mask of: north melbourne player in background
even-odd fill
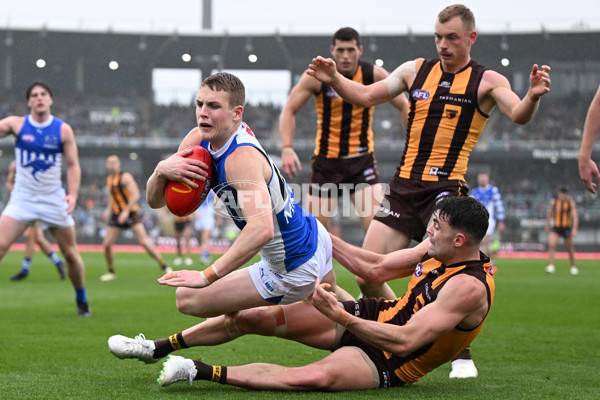
[[[66,262],[68,275],[74,287],[78,316],[91,316],[91,311],[87,299],[85,284],[85,267],[77,247],[74,220],[71,214],[75,208],[80,184],[81,174],[77,147],[71,126],[51,114],[53,99],[50,87],[45,82],[35,81],[27,88],[26,97],[30,112],[27,116],[10,116],[0,120],[0,138],[12,134],[15,138],[16,175],[14,188],[0,219],[0,261],[27,227],[38,221],[46,224],[54,237]],[[67,182],[68,194],[64,189],[61,177],[63,160],[67,166]]]
[[[316,56],[307,73],[330,86],[349,103],[366,107],[389,101],[405,91],[409,93],[409,114],[406,145],[395,176],[390,183],[390,190],[368,228],[363,247],[378,253],[387,253],[409,246],[412,239],[420,241],[425,233],[435,205],[443,196],[468,196],[468,186],[465,180],[469,156],[484,128],[490,114],[496,106],[506,117],[519,124],[526,124],[537,111],[540,98],[550,90],[549,66],[533,65],[529,78],[529,88],[522,100],[512,90],[506,77],[471,60],[470,50],[477,38],[474,14],[465,5],[455,4],[445,8],[438,15],[435,27],[435,42],[438,55],[436,59],[419,58],[403,63],[384,80],[365,85],[348,79],[338,72],[334,60]],[[392,300],[395,296],[389,285],[356,278],[362,293],[367,297],[382,297]],[[461,375],[467,377],[477,376],[474,365],[470,373]]]
[[[494,256],[491,246],[494,234],[496,230],[500,233],[502,233],[504,229],[505,212],[500,191],[496,186],[490,184],[489,174],[485,173],[479,173],[477,177],[478,186],[472,191],[471,196],[482,203],[486,208],[490,216],[489,221],[488,230],[482,242],[482,251],[491,258]]]
[[[558,196],[552,199],[550,205],[547,215],[545,228],[548,233],[548,258],[549,264],[546,268],[546,272],[550,274],[555,273],[555,252],[559,239],[562,237],[569,255],[570,266],[570,271],[571,275],[576,275],[580,272],[576,266],[575,253],[573,242],[573,237],[576,235],[578,226],[578,216],[575,201],[569,196],[567,187],[561,187],[558,192]]]
[[[338,198],[342,194],[343,186],[347,186],[365,232],[383,196],[374,153],[374,134],[372,128],[374,107],[364,107],[353,105],[341,99],[327,83],[323,83],[309,75],[303,74],[298,83],[291,91],[288,99],[281,112],[279,125],[282,149],[282,168],[289,178],[297,176],[297,168],[301,169],[302,165],[293,148],[293,140],[295,132],[295,117],[310,98],[314,97],[317,114],[317,129],[314,154],[311,163],[310,183],[307,209],[329,230],[332,216],[336,209]],[[388,76],[388,72],[382,68],[365,61],[360,60],[363,50],[358,32],[352,28],[344,27],[335,32],[330,50],[337,63],[337,71],[348,78],[366,85],[379,81]],[[402,94],[389,100],[392,105],[397,108],[405,127],[407,120],[408,101]],[[332,186],[336,187],[335,194],[332,190]]]
[[[495,286],[489,259],[478,250],[487,228],[488,214],[483,205],[470,197],[449,197],[437,203],[432,224],[428,229],[429,238],[412,248],[381,255],[348,244],[336,237],[332,237],[335,258],[353,273],[374,279],[385,280],[411,276],[406,295],[392,301],[365,298],[341,303],[321,286],[317,285],[310,302],[299,302],[285,306],[259,307],[209,319],[202,323],[168,338],[153,341],[141,339],[119,355],[138,359],[147,363],[155,362],[174,350],[169,341],[175,338],[186,345],[177,348],[196,346],[212,346],[228,342],[246,334],[280,337],[332,352],[320,360],[304,366],[290,367],[265,363],[226,367],[172,355],[164,362],[158,381],[160,385],[166,386],[178,381],[206,380],[259,390],[314,391],[333,391],[384,388],[412,384],[437,367],[451,360],[480,333],[493,302]]]
[[[167,266],[162,256],[148,237],[146,230],[137,211],[140,194],[138,186],[130,172],[122,171],[121,161],[118,155],[112,154],[106,157],[106,168],[108,172],[107,181],[107,188],[109,199],[104,213],[104,217],[107,223],[105,236],[103,241],[104,253],[108,271],[100,277],[101,281],[110,281],[116,278],[114,267],[114,258],[112,247],[122,230],[131,228],[137,241],[156,262],[164,274],[171,272],[171,268]]]
[[[19,272],[11,277],[11,281],[19,281],[27,277],[29,273],[33,256],[35,252],[35,245],[37,244],[43,253],[47,255],[48,257],[57,268],[60,278],[64,280],[66,276],[64,264],[58,255],[52,250],[50,242],[44,237],[44,229],[38,221],[33,226],[29,226],[23,233],[25,244],[24,256],[21,269]],[[9,193],[13,192],[16,174],[16,163],[13,159],[9,166],[9,171],[6,182],[6,186]]]
[[[595,142],[600,135],[600,85],[589,107],[585,121],[581,145],[578,159],[580,176],[587,190],[594,194],[596,193],[597,182],[600,181],[600,173],[597,165],[591,158]]]

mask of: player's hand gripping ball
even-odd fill
[[[186,158],[191,158],[202,161],[209,166],[208,175],[205,181],[192,180],[199,185],[196,189],[187,184],[169,180],[165,187],[165,203],[170,212],[177,216],[186,216],[192,214],[202,203],[206,199],[211,188],[212,176],[212,159],[210,153],[204,148],[200,146],[193,146],[193,152],[189,154]]]

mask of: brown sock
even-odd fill
[[[179,333],[172,335],[168,338],[155,340],[155,348],[153,356],[155,358],[162,358],[174,351],[185,348],[190,348],[185,342],[182,335],[182,332]]]
[[[226,384],[227,372],[227,366],[214,366],[206,364],[199,360],[193,360],[195,366],[197,370],[197,374],[194,380],[204,380],[216,382],[223,384]]]

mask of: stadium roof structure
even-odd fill
[[[157,68],[190,68],[201,69],[204,77],[216,69],[279,69],[290,70],[296,77],[305,70],[313,57],[317,55],[329,56],[331,36],[317,35],[220,35],[214,34],[192,35],[162,35],[104,32],[88,32],[0,29],[0,86],[6,89],[26,87],[31,80],[42,79],[53,82],[53,85],[78,90],[133,90],[142,95],[151,92],[152,69]],[[527,74],[534,63],[578,71],[599,70],[600,58],[597,48],[600,32],[540,32],[542,33],[480,34],[471,54],[479,63],[509,76],[516,70]],[[405,35],[366,35],[362,37],[364,49],[363,59],[371,61],[378,59],[385,61],[383,67],[390,71],[405,61],[419,57],[436,57],[433,35]],[[109,68],[109,61],[118,61],[119,68],[113,71]],[[503,57],[511,61],[507,67],[500,64]],[[256,54],[256,62],[249,62],[248,54]],[[46,61],[42,69],[36,65],[38,59]],[[182,60],[183,54],[189,54],[189,62]]]

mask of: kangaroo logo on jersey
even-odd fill
[[[52,162],[45,160],[37,159],[23,165],[23,167],[27,168],[28,167],[32,167],[32,176],[37,182],[38,180],[36,174],[40,172],[43,172],[54,166],[54,162]]]
[[[430,97],[430,93],[427,91],[423,89],[415,89],[412,93],[411,95],[414,100],[417,101],[421,101],[426,100]]]

